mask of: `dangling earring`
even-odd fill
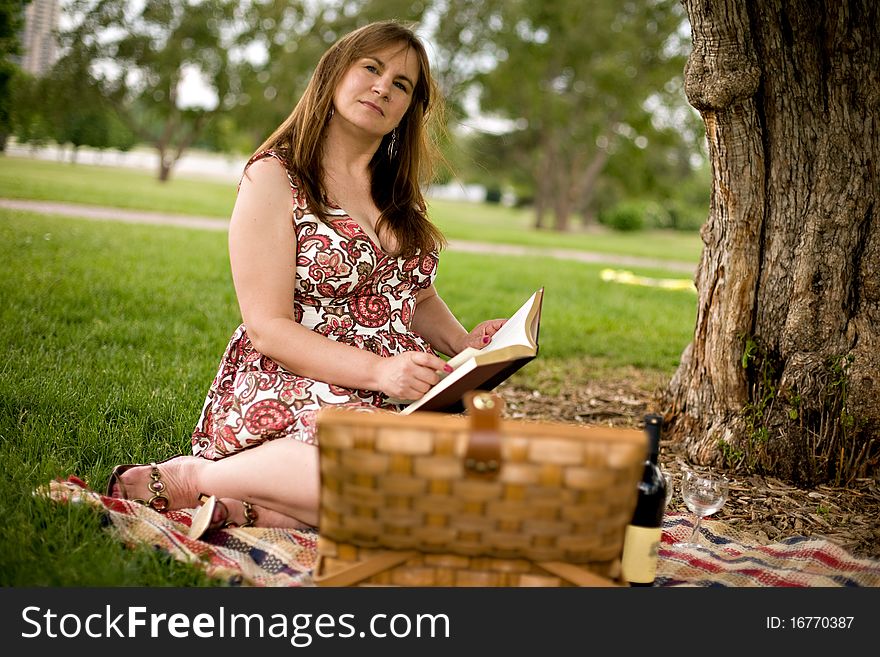
[[[396,157],[398,148],[397,139],[399,129],[395,128],[392,133],[391,140],[389,141],[387,151],[389,159],[393,160]]]

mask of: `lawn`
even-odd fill
[[[180,228],[100,223],[4,210],[0,212],[0,254],[5,268],[0,284],[0,343],[4,352],[0,414],[0,447],[5,468],[0,507],[7,524],[0,546],[0,586],[205,585],[204,577],[149,550],[125,550],[100,527],[100,517],[87,509],[54,505],[29,493],[54,477],[76,474],[101,490],[114,464],[166,456],[187,449],[188,439],[223,349],[239,318],[228,268],[225,234]],[[601,376],[632,367],[649,375],[670,375],[689,338],[694,318],[695,295],[602,282],[598,266],[547,259],[446,253],[436,286],[466,325],[514,311],[537,286],[546,286],[541,356],[515,376],[518,383],[565,386],[573,376]]]
[[[0,198],[31,199],[109,206],[130,209],[224,218],[228,218],[234,202],[236,184],[205,179],[201,180],[174,177],[167,183],[159,183],[153,172],[116,167],[79,164],[7,156],[0,158]],[[552,231],[536,231],[532,229],[533,217],[529,210],[510,208],[500,205],[442,200],[430,200],[431,217],[449,239],[573,249],[620,255],[635,255],[660,259],[697,263],[702,245],[698,234],[672,231],[651,231],[623,233],[595,227],[563,234]]]

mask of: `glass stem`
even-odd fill
[[[694,524],[690,538],[688,543],[696,545],[698,543],[699,531],[702,519],[702,516],[695,514],[696,520]]]

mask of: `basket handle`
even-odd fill
[[[465,473],[467,477],[483,479],[493,479],[498,476],[502,464],[501,447],[500,419],[504,406],[503,400],[497,395],[484,391],[470,391],[464,397],[464,404],[470,419],[471,428],[464,460]]]

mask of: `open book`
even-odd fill
[[[481,349],[468,348],[449,360],[448,364],[454,369],[420,398],[409,403],[400,414],[408,414],[417,410],[424,411],[457,412],[463,411],[462,397],[470,390],[491,390],[537,356],[539,327],[544,287],[540,288],[515,312],[495,334],[487,345]]]

